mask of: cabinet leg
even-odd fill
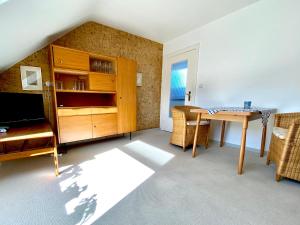
[[[53,136],[53,146],[54,156],[53,154],[54,159],[55,173],[56,177],[57,176],[59,175],[59,171],[58,158],[57,147],[56,138],[57,137]]]
[[[64,144],[60,145],[60,147],[58,153],[61,154],[67,154],[68,150],[67,149],[66,144]]]
[[[132,140],[132,133],[130,131],[130,140]]]

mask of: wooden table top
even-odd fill
[[[35,125],[18,128],[13,128],[9,129],[7,133],[0,133],[0,143],[3,142],[15,141],[20,140],[30,139],[43,138],[52,137],[54,134],[49,123],[44,122],[46,123],[35,124]]]
[[[210,114],[213,115],[217,114],[220,115],[227,115],[244,116],[250,116],[255,115],[260,113],[258,111],[254,112],[249,112],[233,111],[220,111],[218,112],[214,113],[216,114]],[[195,113],[208,114],[208,110],[204,109],[191,109],[191,112]]]
[[[201,115],[201,119],[223,120],[227,121],[238,122],[243,122],[245,118],[249,121],[257,120],[262,118],[260,113],[258,111],[254,112],[250,112],[234,111],[220,111],[213,114],[209,114],[208,110],[204,109],[191,109],[191,112],[194,113],[200,113]]]

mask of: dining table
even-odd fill
[[[268,119],[272,113],[276,111],[276,109],[258,108],[253,108],[247,109],[239,107],[216,107],[205,109],[201,108],[195,109],[191,109],[191,112],[197,114],[197,120],[193,144],[192,157],[195,157],[197,152],[197,138],[198,134],[199,126],[201,119],[214,120],[221,121],[222,123],[221,130],[220,147],[223,147],[224,143],[224,138],[225,132],[226,122],[238,122],[242,124],[242,130],[240,150],[237,171],[239,175],[243,174],[244,161],[245,155],[248,124],[251,121],[258,120],[262,121],[261,148],[260,146],[260,157],[264,156],[266,138],[267,130]]]

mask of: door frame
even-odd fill
[[[168,69],[167,66],[169,63],[170,59],[177,56],[178,55],[186,53],[190,51],[195,50],[194,60],[195,62],[195,71],[196,69],[195,76],[195,85],[194,104],[196,101],[197,92],[198,80],[198,76],[199,70],[198,66],[199,64],[198,59],[199,61],[199,55],[200,43],[197,43],[197,44],[190,46],[184,48],[173,52],[163,56],[162,74],[161,93],[160,114],[160,129],[165,131],[169,131],[172,130],[169,126],[165,126],[164,123],[164,111],[163,107],[165,107],[165,103],[169,105],[169,99],[166,98],[170,95],[168,94],[170,90],[164,87],[169,83],[170,83],[170,76],[166,73],[168,73]]]

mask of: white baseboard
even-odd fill
[[[240,146],[240,145],[230,143],[226,142],[224,142],[224,146],[235,148],[238,148],[239,150]],[[260,153],[260,149],[253,148],[247,147],[246,146],[246,151],[252,151],[250,152]],[[218,144],[221,142],[217,140],[211,140],[209,141],[217,144]],[[266,154],[268,151],[269,150],[265,149],[265,156]]]

